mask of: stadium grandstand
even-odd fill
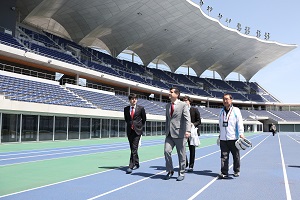
[[[130,1],[106,0],[86,2],[77,0],[63,1],[46,1],[16,0],[1,2],[0,10],[3,16],[0,20],[0,127],[1,143],[32,141],[50,141],[79,139],[126,137],[123,110],[128,103],[128,93],[136,93],[139,98],[138,103],[145,107],[147,115],[145,136],[164,135],[165,125],[165,106],[168,101],[169,88],[175,86],[179,88],[182,96],[188,95],[194,100],[192,104],[199,109],[202,118],[201,133],[218,133],[218,117],[222,103],[222,95],[229,92],[234,98],[234,104],[242,110],[245,130],[252,132],[269,131],[270,124],[275,123],[279,132],[300,132],[300,106],[282,103],[257,83],[250,81],[253,76],[270,63],[296,48],[298,46],[269,41],[243,34],[237,30],[226,27],[217,20],[205,15],[199,5],[192,2],[179,0],[166,1]],[[207,70],[220,74],[221,79],[205,78],[200,75]],[[197,75],[175,73],[179,66],[194,70]],[[246,80],[224,80],[232,72],[240,74]],[[123,59],[118,56],[124,52],[132,59]],[[134,61],[137,54],[142,64]],[[159,68],[162,64],[170,70]]]

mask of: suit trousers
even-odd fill
[[[195,157],[195,151],[196,147],[194,145],[190,145],[190,140],[189,137],[187,141],[188,141],[189,153],[190,153],[190,157],[189,161],[186,155],[186,167],[192,168],[194,167]]]
[[[164,152],[166,164],[166,170],[167,172],[172,171],[174,171],[173,163],[172,158],[172,151],[175,145],[177,151],[179,163],[179,168],[178,175],[180,176],[184,176],[185,170],[186,160],[186,145],[187,139],[185,138],[172,138],[169,133],[169,135],[166,137],[165,142]]]
[[[139,168],[139,159],[138,152],[139,142],[141,135],[137,135],[135,131],[132,128],[131,131],[128,135],[127,133],[127,135],[130,147],[130,151],[131,151],[130,157],[129,168],[131,168],[131,170],[134,166],[138,166]]]
[[[229,165],[229,153],[231,153],[233,157],[233,169],[235,173],[240,172],[240,153],[238,149],[236,148],[235,144],[236,140],[231,140],[225,141],[221,140],[220,142],[221,156],[221,170],[222,174],[227,175],[228,175]]]

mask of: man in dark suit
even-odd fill
[[[138,151],[139,141],[143,132],[143,128],[146,121],[146,113],[144,107],[142,106],[137,105],[137,98],[136,94],[130,94],[128,97],[130,105],[124,108],[124,117],[127,124],[127,135],[130,147],[131,152],[129,166],[126,172],[128,174],[132,173],[132,170],[139,168],[139,160]]]
[[[165,176],[165,180],[169,180],[173,176],[174,172],[173,164],[172,159],[172,151],[175,145],[177,151],[179,163],[179,167],[177,181],[181,181],[184,180],[185,173],[186,155],[186,147],[187,139],[190,135],[191,129],[190,112],[189,112],[187,104],[179,100],[180,92],[178,88],[172,87],[169,92],[169,96],[171,103],[166,104],[166,128],[165,132],[166,136],[165,141],[164,152],[166,164],[166,171],[169,173]]]
[[[191,106],[192,100],[189,96],[185,96],[184,98],[183,96],[183,100],[186,104],[187,103],[190,113],[191,118],[191,122],[194,126],[195,127],[199,126],[201,123],[200,113],[198,109],[194,107]],[[188,143],[190,154],[190,162],[188,162],[188,158],[186,156],[186,168],[188,168],[189,166],[188,172],[192,172],[193,170],[195,158],[195,151],[196,147],[195,146],[190,144],[190,138],[188,138]]]

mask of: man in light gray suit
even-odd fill
[[[169,180],[173,176],[174,172],[173,164],[172,159],[172,151],[175,145],[177,151],[179,163],[179,169],[178,174],[177,181],[181,181],[184,180],[185,167],[186,161],[186,147],[187,139],[190,135],[191,127],[191,121],[189,109],[187,104],[179,100],[180,92],[177,87],[170,88],[169,97],[172,102],[166,105],[166,137],[165,141],[164,152],[166,164],[166,171],[169,173],[165,176],[165,180]]]

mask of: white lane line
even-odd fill
[[[38,150],[38,149],[27,151],[26,152],[24,151],[17,153],[16,152],[10,153],[3,153],[0,157],[8,157],[24,155],[31,155],[38,154],[46,152],[48,153],[53,152],[61,152],[65,151],[76,150],[80,149],[81,150],[85,149],[100,148],[100,147],[104,148],[106,146],[111,146],[113,145],[108,145],[104,144],[106,145],[94,145],[88,146],[72,147],[56,148],[46,149],[42,149]],[[118,145],[122,145],[120,144],[115,144]]]
[[[59,184],[64,183],[71,181],[80,179],[85,178],[91,176],[97,175],[114,170],[124,168],[124,166],[123,166],[116,168],[107,170],[105,171],[95,173],[91,174],[78,177],[62,181],[46,185],[38,187],[33,188],[26,190],[21,191],[9,194],[1,196],[0,197],[1,198],[14,195],[26,192],[35,190],[51,186]],[[140,162],[143,163],[149,162],[154,160],[163,158],[164,157],[160,157],[152,159],[146,161]]]
[[[122,189],[138,183],[153,177],[163,173],[166,171],[162,171],[158,173],[157,173],[145,178],[139,180],[126,185],[120,187],[113,190],[111,190],[105,193],[103,193],[94,197],[87,199],[88,200],[92,200],[102,197],[106,195]]]
[[[300,144],[300,142],[294,138],[289,135],[286,135],[295,141]]]
[[[22,193],[39,189],[55,185],[71,181],[87,177],[100,174],[102,173],[111,171],[117,169],[123,168],[123,166],[118,168],[117,168],[95,173],[83,176],[70,179],[54,183],[38,187],[33,188],[26,190],[21,191],[1,196],[0,197],[1,198],[18,194]],[[163,158],[164,157],[159,157],[150,160],[144,161],[141,163],[152,161],[154,160]],[[202,149],[210,147],[215,145],[214,143],[213,145],[203,146],[205,147],[201,147],[198,149]],[[198,160],[200,159],[208,156],[208,154],[203,156],[199,158],[196,159]],[[220,151],[221,150],[219,150],[209,154],[211,155]],[[119,150],[114,150],[112,151],[108,151],[111,152],[117,151]],[[105,152],[100,152],[103,153]]]
[[[289,186],[287,174],[285,164],[284,158],[282,150],[281,139],[280,141],[279,133],[276,135],[278,135],[280,150],[282,164],[282,168],[284,177],[285,188],[286,192],[286,196],[287,200],[291,200],[292,198],[291,199],[291,194]]]
[[[52,158],[46,158],[37,160],[29,161],[18,162],[9,164],[0,164],[1,167],[15,165],[20,164],[37,162],[41,161],[50,160],[60,159],[73,157],[80,156],[85,156],[100,153],[106,153],[111,152],[128,149],[128,147],[125,147],[123,145],[120,147],[124,147],[125,148],[119,148],[115,150],[106,151],[90,153],[84,154],[67,156]],[[64,154],[76,153],[80,152],[91,151],[91,149],[89,150],[75,151],[58,153],[46,154],[30,156],[13,158],[9,159],[0,159],[0,161],[8,160],[21,159],[29,158],[33,157],[33,158],[37,157],[46,156],[50,156]],[[93,149],[93,151],[97,150],[106,149],[112,149],[120,146],[115,146],[111,147],[103,148]],[[149,147],[153,145],[157,145],[158,144],[154,143],[146,146],[144,147]]]
[[[129,143],[113,143],[111,144],[104,144],[85,146],[70,147],[58,148],[45,149],[37,150],[39,149],[25,151],[18,153],[12,152],[14,153],[2,153],[2,156],[0,153],[0,157],[8,157],[12,156],[25,155],[38,154],[46,152],[48,153],[53,152],[59,152],[75,150],[91,149],[100,148],[106,148],[108,145],[108,147],[121,146],[127,145]],[[161,141],[150,141],[152,142],[148,142],[142,143],[146,145],[152,144],[161,143]],[[4,160],[5,159],[0,159],[0,160]]]
[[[66,151],[55,153],[47,153],[43,154],[43,152],[41,152],[42,154],[37,155],[33,155],[18,157],[14,157],[10,158],[0,159],[0,161],[13,160],[20,159],[31,158],[35,158],[45,156],[51,156],[64,154],[79,153],[81,152],[92,151],[106,149],[111,149],[120,147],[124,147],[124,145],[118,145],[120,146],[105,147],[97,148],[93,148],[81,150],[76,150]]]
[[[6,195],[0,196],[0,198],[8,197],[9,196],[16,195],[18,194],[27,192],[43,188],[59,184],[75,180],[91,176],[100,174],[106,172],[114,170],[115,169],[110,169],[105,171],[94,173],[95,174],[84,175],[86,176],[77,177],[75,178],[62,181],[50,184],[41,186],[39,187],[32,188],[27,190],[23,190],[18,192],[12,193]]]
[[[101,194],[88,199],[86,200],[93,200],[104,196],[112,193],[122,189],[125,188],[126,188],[133,185],[146,180],[163,173],[165,173],[165,170],[162,171],[145,178],[139,180],[117,188]],[[220,151],[220,150],[213,152],[205,155],[195,160],[198,160],[214,154]],[[177,167],[179,166],[175,166],[175,168]],[[175,153],[174,155],[176,155]]]
[[[61,157],[49,158],[42,159],[31,161],[27,161],[15,163],[9,164],[0,165],[0,167],[4,167],[14,165],[24,164],[29,163],[33,163],[43,161],[53,160],[62,159],[75,157],[84,156],[96,154],[100,154],[105,153],[114,152],[124,150],[129,148],[122,148],[124,149],[119,149],[107,151],[97,152],[85,154],[78,155],[68,156]]]
[[[78,155],[66,156],[55,158],[46,158],[37,160],[29,161],[18,162],[9,164],[0,164],[0,167],[15,165],[20,164],[36,162],[48,160],[53,160],[62,158],[66,158],[79,156],[90,155],[100,153],[105,153],[103,152],[94,152],[96,153],[91,153]],[[44,156],[48,156],[64,154],[64,153],[67,154],[79,152],[84,152],[89,150],[80,150],[81,151],[76,151],[64,152],[48,154],[37,155],[18,157],[12,158],[0,159],[0,161],[11,160],[21,159],[39,157]],[[160,141],[155,140],[153,141],[147,141],[147,143],[142,143],[144,144],[143,147],[148,147],[153,145],[164,144]],[[115,147],[119,147],[122,143],[122,148],[123,146],[122,142],[117,144],[113,144],[115,145],[105,148],[106,149],[111,149]],[[126,148],[116,149],[118,150],[106,151],[107,152],[112,152],[120,150],[124,150],[128,148],[127,146]],[[91,150],[99,150],[104,148],[95,148]],[[67,150],[69,148],[63,148]],[[207,146],[208,147],[213,145],[211,145]],[[71,149],[74,149],[72,146]],[[201,148],[205,148],[205,147],[201,147]],[[41,151],[39,152],[43,152],[45,151]],[[57,150],[52,150],[55,151]],[[106,143],[105,145],[107,145]],[[92,149],[88,149],[90,150]],[[49,152],[48,150],[47,152]]]
[[[93,150],[110,149],[119,147],[123,147],[128,145],[128,143],[119,143],[121,144],[109,145],[101,145],[89,147],[75,148],[71,147],[71,148],[58,149],[48,150],[49,151],[44,150],[35,152],[26,153],[28,155],[26,156],[18,157],[18,155],[22,155],[25,153],[18,154],[12,154],[8,156],[10,156],[12,155],[17,157],[13,157],[0,159],[0,161],[9,160],[19,159],[24,158],[38,157],[42,156],[57,155],[66,153],[67,154],[72,153],[83,152]],[[152,143],[148,143],[145,145],[161,144],[158,142],[153,142]],[[48,154],[42,154],[46,152]],[[60,152],[58,153],[52,153],[54,152]]]
[[[198,191],[192,196],[187,200],[192,200],[198,196],[199,195],[213,183],[219,178],[217,177],[216,177]],[[252,150],[250,150],[241,157],[242,160],[247,154],[248,154],[252,151],[264,141],[271,135],[269,135],[265,138],[259,143],[255,146],[250,149]],[[230,165],[229,169],[230,169],[234,166],[232,165],[234,164]]]
[[[101,194],[97,196],[93,197],[87,200],[92,200],[102,197],[106,195],[122,189],[138,183],[153,177],[166,171],[161,171],[163,172],[160,172],[149,177],[147,177],[143,179],[131,183],[120,187],[115,189]],[[194,160],[199,160],[206,157],[214,154],[220,152],[220,150],[216,150],[218,151],[215,151],[211,153],[205,155]],[[210,146],[205,146],[207,147],[211,146],[215,146],[213,145],[208,145]],[[205,147],[201,147],[201,148],[205,148]],[[176,167],[178,167],[177,165]]]

